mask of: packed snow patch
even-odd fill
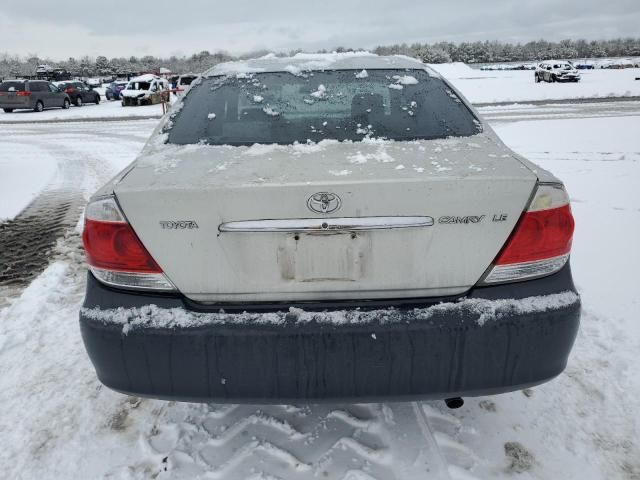
[[[322,151],[329,146],[341,143],[337,140],[333,139],[326,139],[319,142],[312,142],[302,143],[296,142],[291,145],[269,144],[254,144],[248,147],[241,147],[244,149],[242,153],[243,155],[254,156],[265,156],[277,152],[289,152],[295,155],[316,153]]]
[[[370,160],[382,163],[390,163],[396,161],[386,150],[382,145],[376,152],[366,153],[364,154],[360,151],[358,151],[354,154],[347,157],[349,163],[354,164],[365,164]]]
[[[409,75],[404,75],[402,76],[396,75],[392,77],[396,80],[396,83],[403,85],[414,85],[419,83],[417,79],[413,76]]]
[[[320,84],[317,89],[317,90],[311,93],[310,95],[315,98],[320,99],[324,99],[326,96],[326,87],[322,84]]]
[[[278,116],[281,114],[275,110],[272,107],[268,106],[267,106],[262,109],[264,113],[265,113],[270,116]]]

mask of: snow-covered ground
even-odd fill
[[[41,122],[64,121],[97,119],[111,119],[131,117],[132,118],[139,117],[149,118],[162,115],[162,107],[160,104],[135,107],[123,107],[120,101],[108,101],[103,98],[100,104],[85,103],[82,107],[71,106],[67,111],[60,108],[54,108],[48,109],[43,112],[36,112],[29,110],[17,110],[11,113],[7,113],[0,111],[0,124],[24,122],[34,123],[35,122]]]
[[[51,181],[56,169],[56,159],[46,149],[41,146],[33,148],[27,145],[15,142],[0,142],[0,220],[12,218],[16,215],[39,194],[42,189]],[[37,154],[33,155],[36,149]]]
[[[376,405],[223,406],[168,402],[126,397],[100,386],[84,350],[76,321],[85,283],[78,229],[59,239],[48,267],[24,289],[0,290],[0,470],[4,479],[235,479],[240,468],[253,469],[253,479],[314,478],[305,464],[321,462],[328,478],[362,478],[543,479],[640,479],[640,380],[637,357],[640,350],[639,293],[637,274],[640,269],[640,107],[628,107],[626,101],[624,114],[605,106],[607,114],[599,116],[597,106],[582,115],[576,106],[483,108],[499,134],[511,147],[563,178],[570,193],[577,226],[572,257],[574,276],[584,304],[581,330],[566,372],[553,381],[534,389],[492,397],[467,399],[463,408],[451,412],[440,402]],[[23,187],[31,191],[76,187],[85,197],[133,158],[156,122],[148,119],[122,122],[0,126],[0,170],[39,178]],[[357,438],[363,429],[378,432],[377,449],[367,449]],[[0,206],[16,194],[0,184]],[[365,464],[372,475],[345,474]],[[422,464],[412,464],[408,459],[422,453]],[[13,202],[13,215],[24,199]]]
[[[582,78],[579,83],[534,83],[534,71],[480,71],[459,63],[435,65],[430,65],[449,80],[473,103],[477,104],[488,103],[534,101],[568,99],[640,96],[640,80],[635,80],[640,74],[640,69],[634,68],[619,70],[587,70],[581,71]]]

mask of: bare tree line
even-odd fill
[[[559,58],[568,59],[640,56],[640,38],[621,38],[611,40],[589,41],[581,39],[552,42],[541,40],[520,44],[492,41],[455,43],[451,42],[400,44],[379,46],[372,50],[380,55],[402,54],[419,58],[428,63],[462,62],[467,63],[522,62]],[[252,52],[238,56],[233,56],[223,51],[211,53],[207,49],[189,56],[175,57],[138,56],[109,58],[102,56],[92,57],[86,56],[59,61],[48,58],[42,58],[35,54],[24,57],[5,53],[0,55],[0,77],[33,75],[37,66],[45,64],[58,68],[62,68],[74,75],[81,76],[115,75],[132,73],[157,71],[162,67],[167,68],[173,72],[200,72],[218,63],[229,60],[256,57],[270,52],[266,50]],[[277,55],[288,55],[298,53],[300,49],[287,52],[278,52]],[[336,51],[355,51],[351,48],[338,47]]]

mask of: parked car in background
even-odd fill
[[[125,88],[121,91],[122,103],[123,106],[134,106],[155,104],[169,100],[169,82],[165,79],[152,74],[146,74],[131,79]]]
[[[36,67],[36,74],[39,75],[44,75],[52,73],[54,69],[50,65],[46,64],[41,64]]]
[[[77,106],[81,106],[85,103],[92,103],[99,104],[101,99],[99,93],[89,88],[81,81],[70,81],[66,82],[58,82],[56,85],[68,94],[72,103]]]
[[[100,78],[88,78],[85,83],[86,83],[87,86],[95,88],[100,87],[102,84],[102,82]]]
[[[549,82],[579,82],[581,77],[579,72],[571,63],[565,62],[550,61],[539,64],[534,74],[535,82],[538,83],[542,81]]]
[[[184,92],[191,84],[194,81],[198,78],[198,75],[192,74],[184,74],[186,75],[181,75],[178,79],[176,87],[177,91],[177,95],[181,95],[185,93]]]
[[[138,159],[95,194],[86,207],[83,240],[90,269],[80,321],[83,340],[100,380],[112,389],[134,395],[191,401],[279,402],[404,400],[487,395],[521,389],[551,380],[564,370],[578,329],[581,303],[572,280],[569,261],[574,224],[568,194],[558,178],[509,149],[452,85],[419,61],[405,57],[308,55],[218,64],[205,74],[163,119]]]
[[[128,81],[116,81],[109,84],[106,88],[105,92],[105,96],[107,100],[119,100],[121,97],[121,93],[127,85]]]
[[[0,83],[0,106],[7,114],[19,109],[32,109],[35,111],[40,112],[47,108],[58,107],[65,109],[69,108],[70,104],[70,98],[65,92],[50,82],[42,80],[10,80]]]
[[[619,58],[617,59],[611,59],[605,60],[600,63],[599,68],[604,69],[616,69],[636,68],[636,62],[630,59],[623,59]]]

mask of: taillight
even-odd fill
[[[85,224],[82,238],[86,254],[87,261],[94,276],[105,284],[129,288],[161,290],[174,290],[174,287],[141,242],[120,210],[114,197],[103,197],[89,203],[85,211]]]
[[[574,220],[571,212],[568,195],[561,184],[539,184],[529,207],[522,215],[506,243],[495,259],[491,268],[482,283],[497,283],[519,281],[548,275],[556,272],[562,268],[569,258],[574,228]]]
[[[64,90],[65,93],[70,94],[74,92],[75,92],[75,88],[71,87],[69,87]]]
[[[31,95],[31,92],[27,91],[18,91],[16,95],[19,96],[26,97]]]

